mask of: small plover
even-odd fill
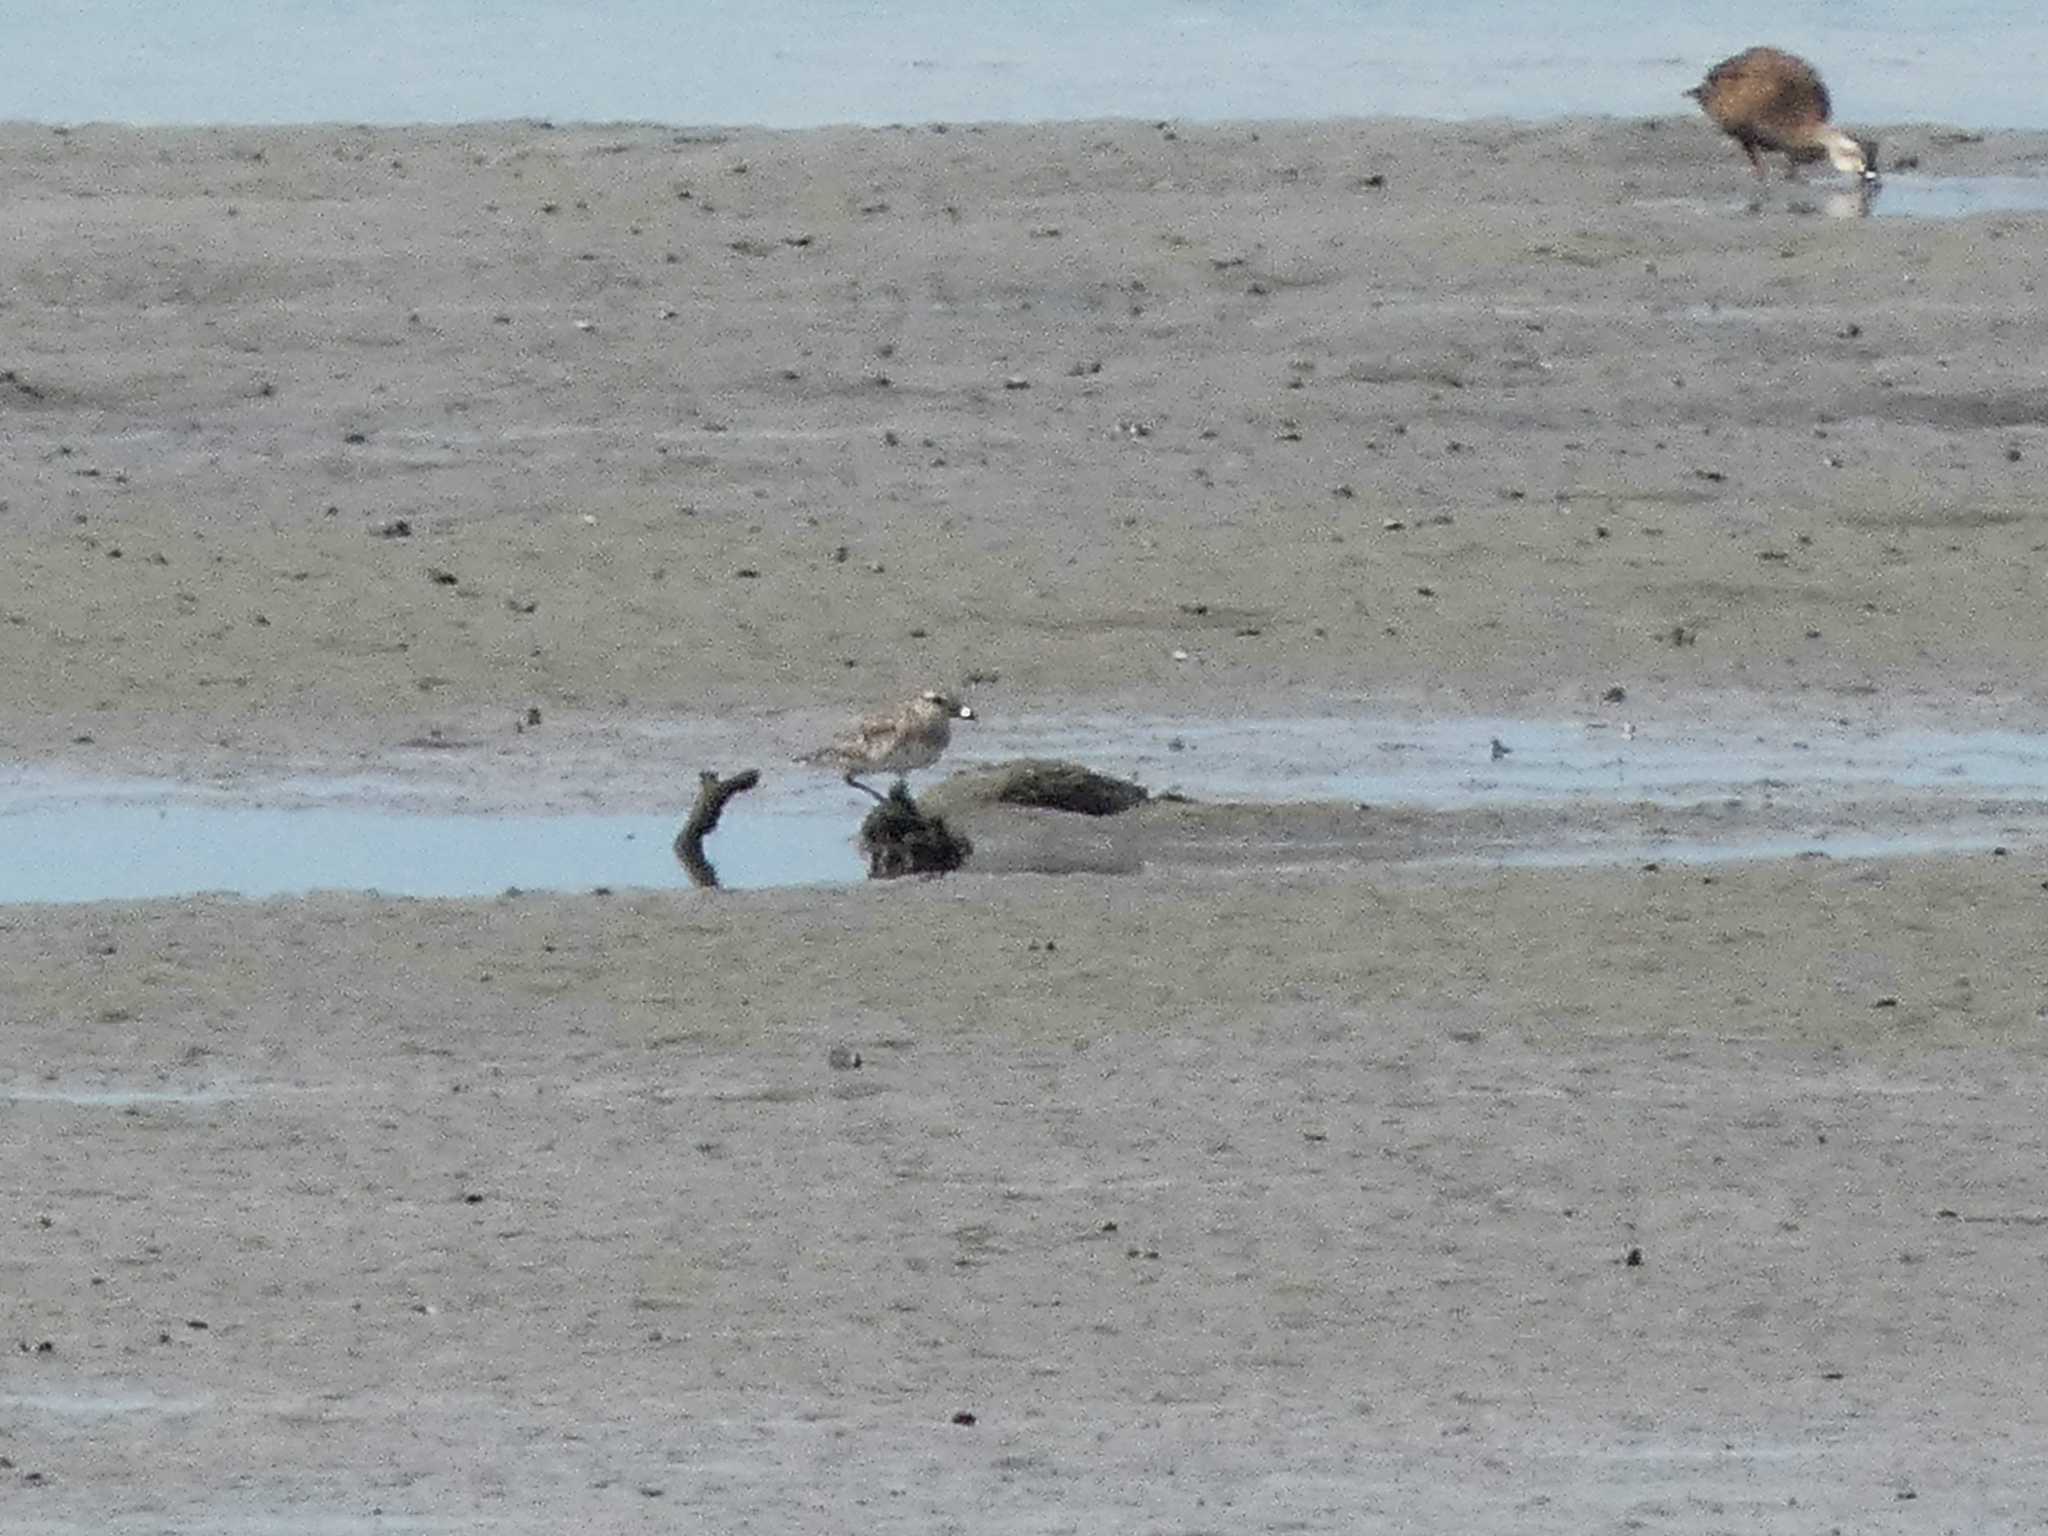
[[[900,777],[936,763],[950,743],[952,719],[974,719],[974,710],[939,690],[928,689],[895,711],[865,717],[824,747],[796,759],[800,762],[840,770],[845,782],[880,800],[887,798],[859,779],[861,774],[894,773]]]
[[[1827,88],[1812,64],[1772,47],[1754,47],[1712,66],[1702,84],[1684,93],[1699,103],[1710,119],[1741,146],[1760,180],[1767,175],[1761,151],[1785,153],[1788,177],[1795,175],[1798,163],[1827,157],[1836,168],[1868,183],[1878,180],[1875,144],[1847,134],[1830,124],[1831,104]]]

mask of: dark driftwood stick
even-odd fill
[[[754,787],[759,781],[759,770],[749,769],[725,779],[709,770],[700,772],[700,787],[696,803],[674,842],[674,853],[696,886],[715,889],[719,884],[715,869],[705,855],[702,847],[703,839],[715,830],[726,802],[736,795]]]

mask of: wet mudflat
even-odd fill
[[[15,1236],[0,1256],[16,1343],[0,1404],[11,1497],[41,1530],[540,1528],[564,1519],[635,1529],[686,1506],[780,1527],[819,1509],[921,1528],[972,1502],[1000,1529],[1237,1514],[1248,1525],[1440,1516],[1557,1532],[1670,1511],[1685,1530],[1799,1506],[1884,1531],[1931,1502],[1993,1527],[2048,1498],[2038,1461],[2019,1451],[1965,1477],[1919,1386],[1946,1379],[1941,1418],[2028,1421],[2048,1404],[2010,1324],[2042,1301],[2040,1163],[2043,866],[1985,857],[1598,871],[1302,871],[1265,879],[958,876],[862,892],[655,893],[426,903],[353,897],[10,909],[0,925],[12,1064],[0,1086],[0,1140]]]
[[[1749,217],[1747,169],[1704,121],[1657,122],[1089,124],[775,134],[634,127],[0,132],[13,235],[0,249],[13,350],[0,364],[9,825],[56,813],[256,814],[279,882],[383,884],[390,866],[313,876],[308,853],[352,844],[438,874],[573,834],[556,873],[499,867],[473,896],[188,897],[2,905],[0,1522],[33,1530],[1098,1529],[2028,1529],[2042,1523],[2041,1203],[2043,560],[2040,216]],[[719,826],[736,872],[769,829],[858,822],[861,798],[788,762],[859,714],[926,686],[963,687],[982,717],[958,762],[1057,754],[1192,796],[1076,831],[1010,812],[972,826],[978,861],[946,880],[703,891],[648,889],[701,770],[764,770]],[[1893,182],[2032,175],[2042,139],[1882,127]],[[110,883],[147,863],[145,825],[36,857]]]

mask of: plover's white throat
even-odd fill
[[[1742,147],[1759,179],[1767,175],[1761,151],[1781,152],[1787,156],[1787,175],[1794,175],[1799,162],[1827,157],[1836,168],[1871,183],[1877,180],[1875,144],[1855,138],[1832,126],[1830,96],[1817,71],[1805,60],[1771,47],[1754,47],[1712,66],[1701,85],[1687,92],[1716,124]]]
[[[886,798],[859,779],[862,774],[893,773],[901,776],[936,763],[950,743],[952,719],[974,719],[973,709],[940,691],[928,689],[895,711],[866,716],[823,748],[801,757],[797,761],[839,770],[846,783],[879,799]]]

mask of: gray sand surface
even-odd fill
[[[2048,854],[1511,873],[1383,862],[1383,843],[1454,855],[1483,828],[1392,811],[1346,860],[1255,857],[1241,812],[1176,812],[1208,851],[1115,874],[972,873],[918,886],[424,903],[354,896],[0,910],[1,1529],[27,1531],[1992,1531],[2048,1524],[2048,1200],[2043,1191]],[[1079,126],[774,134],[633,127],[142,131],[0,126],[9,237],[0,244],[0,757],[79,775],[487,770],[537,803],[682,804],[701,766],[662,750],[664,722],[716,720],[771,768],[816,730],[928,682],[966,683],[983,715],[1138,710],[1157,717],[1614,713],[1673,723],[1756,717],[2048,727],[2048,391],[2042,219],[1830,220],[1821,187],[1752,193],[1739,153],[1695,117],[1657,123]],[[2048,136],[1885,132],[1935,176],[2039,170]],[[1302,810],[1324,844],[1357,812]]]

